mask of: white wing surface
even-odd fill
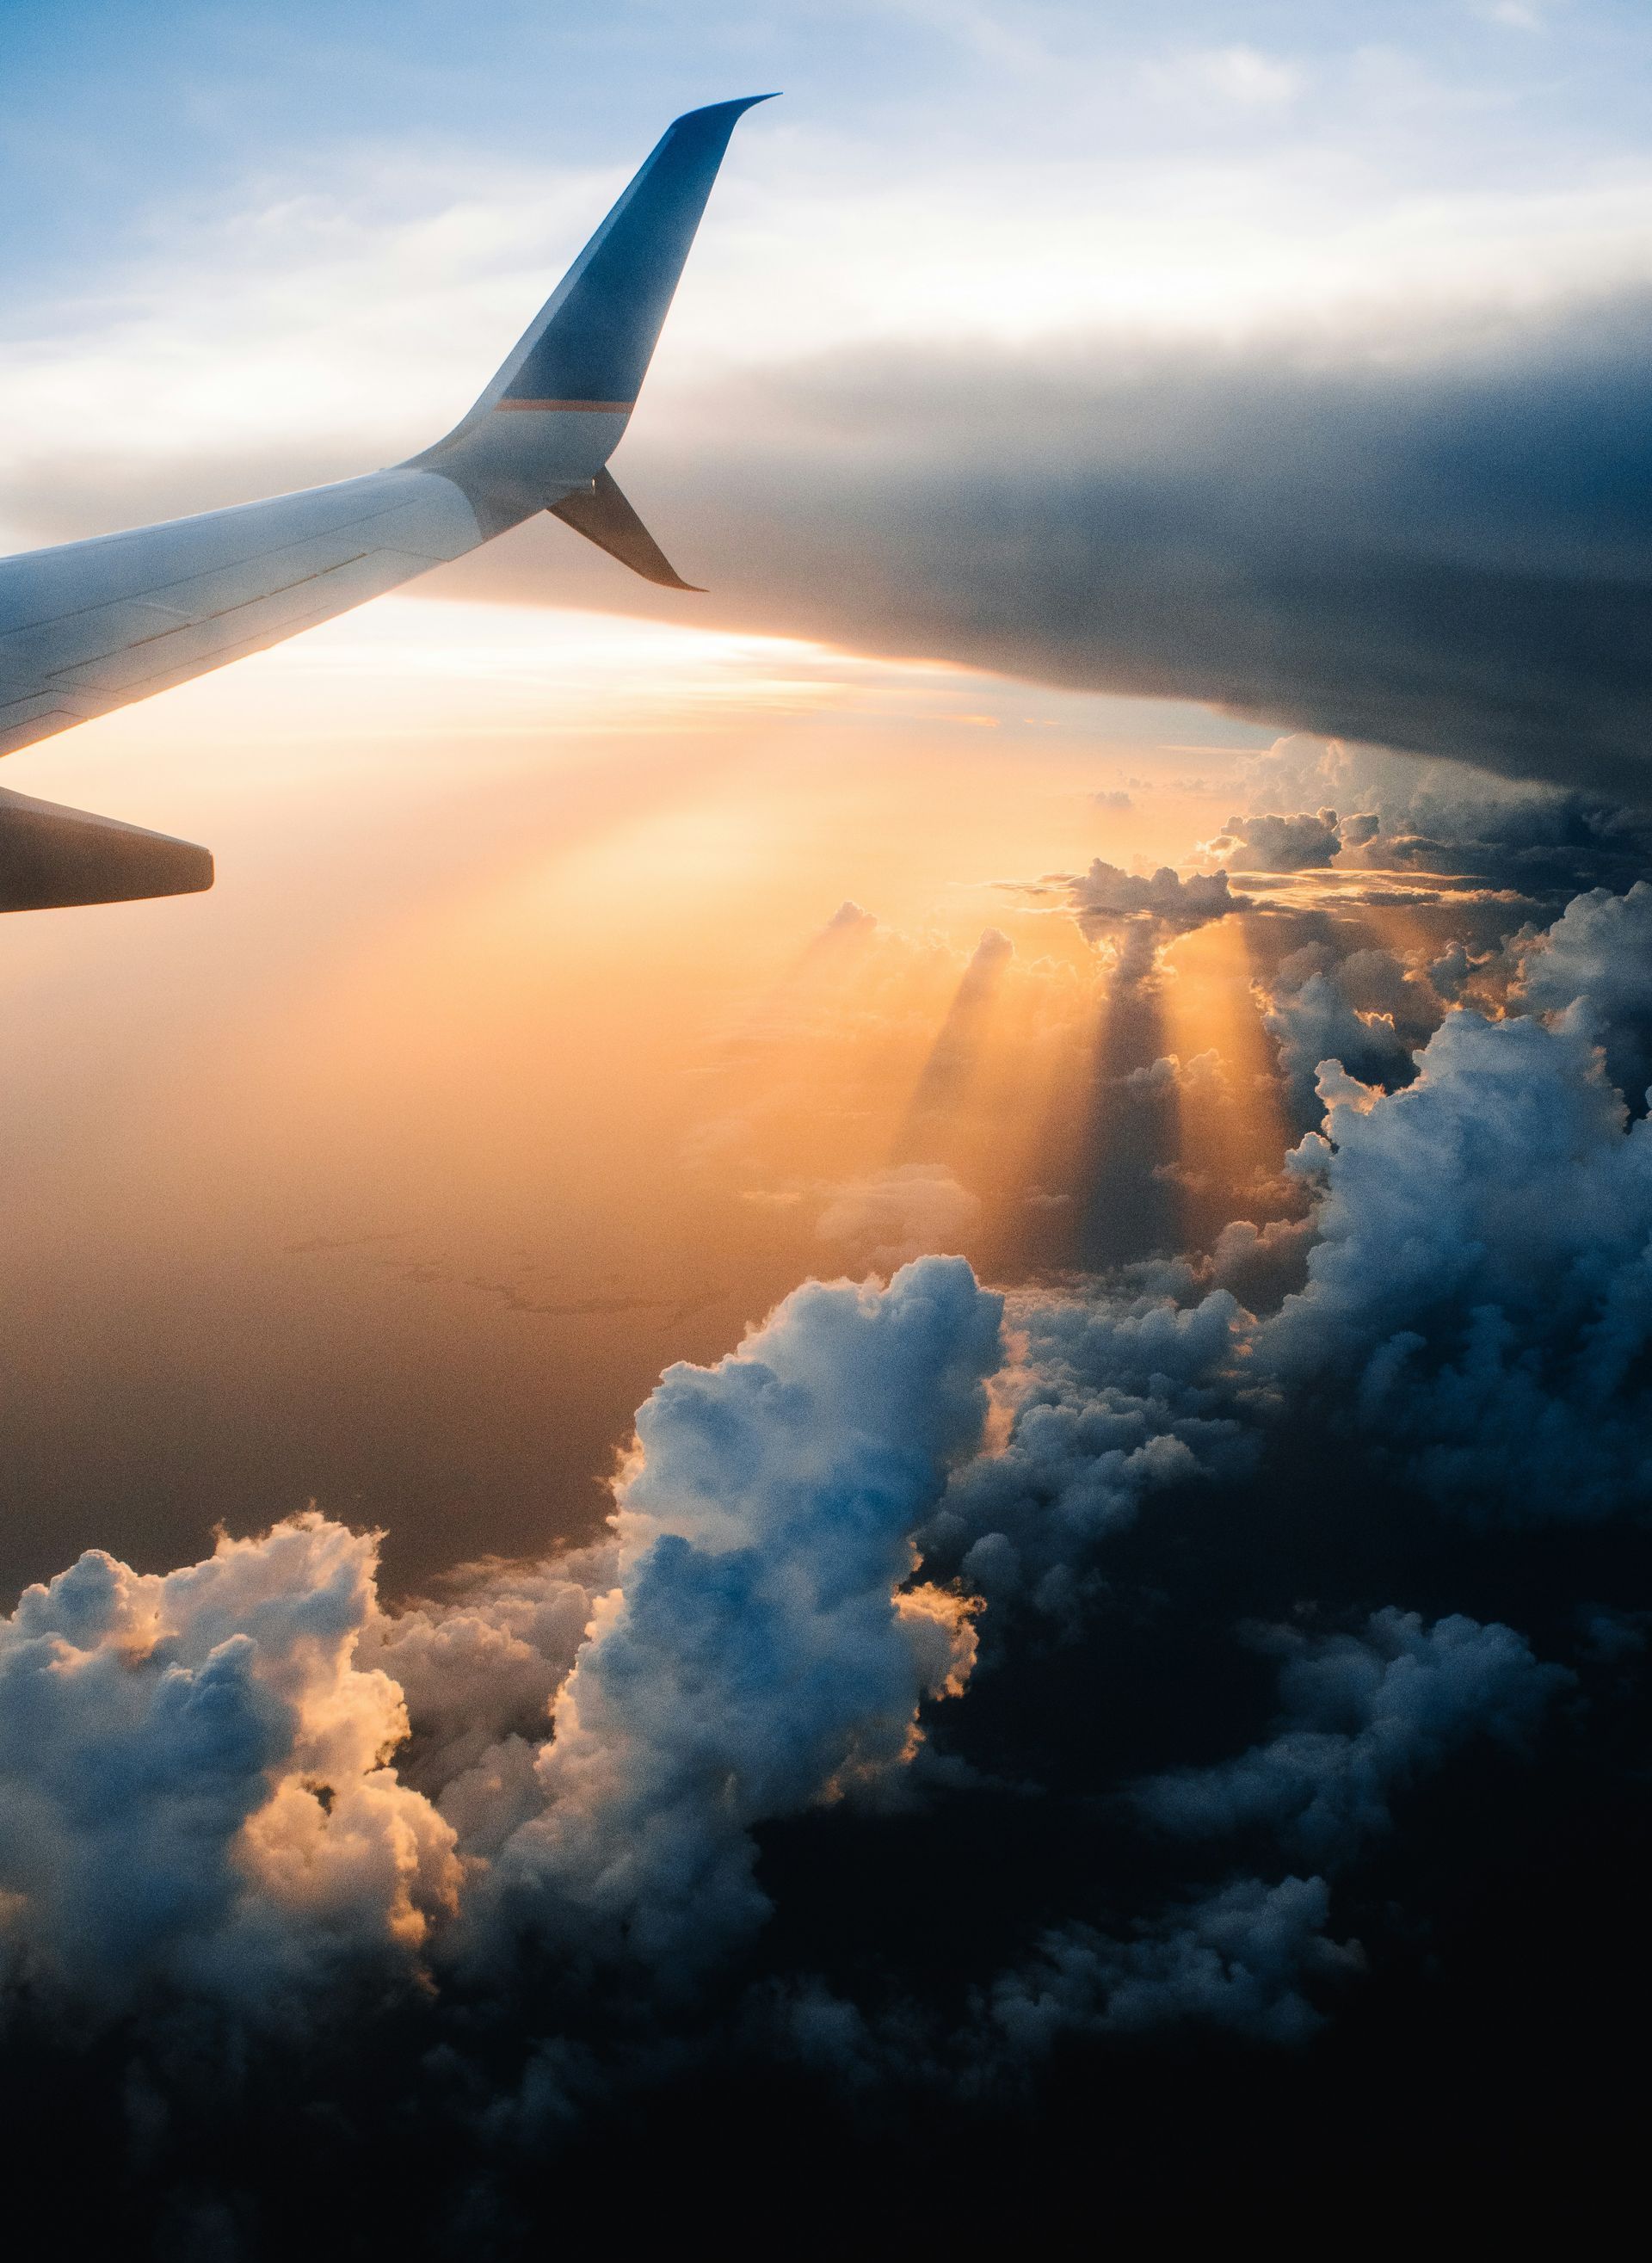
[[[274,644],[451,560],[546,509],[648,578],[684,589],[604,467],[624,430],[732,129],[754,98],[692,112],[673,123],[471,412],[444,441],[403,465],[325,488],[0,560],[0,756]],[[0,910],[41,907],[40,841],[49,835],[64,892],[45,900],[83,902],[210,886],[206,854],[155,835],[154,888],[144,886],[130,828],[0,793]],[[106,895],[97,893],[116,836],[120,855]]]

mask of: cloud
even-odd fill
[[[845,1183],[833,1193],[819,1217],[816,1232],[822,1240],[846,1244],[873,1269],[887,1269],[928,1252],[945,1251],[967,1237],[979,1221],[981,1203],[943,1164],[913,1163],[891,1167]]]
[[[1627,888],[1652,859],[1652,823],[1644,811],[1562,786],[1501,778],[1451,761],[1423,761],[1374,748],[1295,732],[1239,764],[1249,817],[1230,821],[1230,832],[1269,823],[1266,813],[1285,808],[1302,813],[1282,822],[1304,828],[1329,823],[1337,807],[1335,869],[1342,872],[1369,869],[1451,878],[1560,903],[1580,889],[1605,880]]]
[[[1289,103],[1302,90],[1302,75],[1296,67],[1246,45],[1237,44],[1218,48],[1196,51],[1187,57],[1179,73],[1172,65],[1169,76],[1181,77],[1186,85],[1244,106],[1276,107]]]
[[[1129,874],[1098,857],[1085,874],[1065,883],[1068,899],[1081,929],[1091,939],[1115,936],[1129,923],[1145,921],[1167,935],[1187,932],[1245,907],[1245,900],[1232,893],[1225,873],[1181,876],[1170,867],[1161,867],[1150,877]]]
[[[1208,845],[1224,870],[1243,872],[1290,871],[1329,867],[1344,843],[1337,811],[1323,806],[1317,812],[1282,815],[1275,813],[1229,817],[1222,832]],[[1351,821],[1356,831],[1363,830],[1364,820]]]
[[[465,1566],[444,1581],[444,1595],[368,1619],[357,1653],[393,1677],[406,1703],[411,1738],[397,1757],[402,1777],[429,1795],[468,1854],[493,1855],[514,1826],[540,1804],[532,1759],[549,1731],[552,1702],[570,1673],[602,1596],[615,1588],[618,1575],[617,1551],[611,1541],[532,1564]]]
[[[876,915],[867,911],[853,900],[846,899],[826,923],[823,932],[827,935],[845,934],[861,937],[869,934],[877,924]]]
[[[461,1876],[450,1828],[386,1761],[407,1730],[400,1690],[384,1672],[355,1664],[355,1644],[374,1609],[374,1543],[310,1513],[251,1541],[220,1540],[213,1558],[162,1576],[141,1574],[95,1551],[46,1586],[29,1588],[0,1629],[0,1941],[13,1978],[95,2011],[119,2010],[156,1997],[198,1997],[256,2019],[312,2010],[321,1991],[372,1973],[413,1974],[434,1921],[452,1911]]]
[[[798,1291],[716,1369],[672,1368],[638,1418],[638,1456],[618,1491],[619,1588],[604,1601],[554,1705],[554,1734],[535,1761],[544,1807],[500,1848],[490,1887],[516,1924],[687,1971],[715,1958],[765,1916],[769,1903],[754,1876],[755,1823],[898,1778],[918,1752],[920,1703],[963,1688],[975,1650],[970,1612],[957,1596],[912,1580],[917,1560],[912,1535],[938,1500],[948,1466],[977,1444],[987,1406],[984,1381],[1000,1362],[1000,1299],[980,1289],[963,1260],[927,1258],[899,1272],[886,1290],[812,1283]]]
[[[1145,1096],[1187,1091],[1216,1091],[1223,1088],[1225,1077],[1222,1057],[1216,1048],[1209,1048],[1183,1061],[1176,1053],[1158,1057],[1151,1063],[1129,1071],[1115,1081],[1119,1088]]]
[[[999,1445],[961,1467],[921,1536],[927,1559],[961,1569],[964,1580],[999,1604],[1023,1596],[1057,1618],[1071,1614],[1077,1598],[1076,1580],[1102,1538],[1132,1523],[1144,1499],[1194,1480],[1240,1474],[1248,1465],[1254,1442],[1236,1416],[1230,1384],[1236,1347],[1244,1334],[1244,1319],[1232,1294],[1218,1288],[1186,1309],[1166,1292],[1104,1293],[1055,1298],[1031,1293],[1010,1299],[1009,1318],[1021,1336],[1021,1356],[997,1385],[1007,1420]]]
[[[1299,1126],[1315,1125],[1322,1114],[1317,1080],[1321,1064],[1333,1060],[1366,1084],[1391,1090],[1409,1083],[1415,1073],[1414,1052],[1438,1025],[1443,1009],[1430,986],[1384,950],[1369,947],[1339,956],[1324,944],[1307,944],[1283,959],[1264,986],[1263,1024],[1276,1044],[1288,1106]]]
[[[1229,1290],[1252,1312],[1263,1311],[1303,1283],[1307,1255],[1318,1229],[1312,1215],[1298,1218],[1273,1218],[1259,1226],[1253,1220],[1236,1218],[1223,1227],[1211,1248],[1208,1277],[1213,1286]]]
[[[1276,2044],[1302,2044],[1324,2021],[1307,1992],[1309,1983],[1343,1979],[1363,1967],[1357,1946],[1336,1943],[1326,1935],[1330,1893],[1323,1878],[1292,1876],[1270,1886],[1259,1879],[1242,1879],[1139,1927],[1129,1940],[1112,1939],[1077,1925],[1047,1934],[1035,1958],[1001,1977],[991,1992],[989,2016],[1005,2042],[1022,2057],[1045,2057],[1063,2036],[1077,2032],[1134,2034],[1179,2025],[1216,2027]]]
[[[601,1944],[685,1968],[712,1959],[764,1913],[751,1826],[814,1803],[889,1789],[921,1751],[920,1703],[963,1689],[975,1653],[970,1601],[917,1580],[913,1531],[936,1504],[949,1465],[977,1444],[1001,1347],[1000,1305],[960,1260],[927,1258],[883,1287],[809,1284],[714,1370],[673,1367],[638,1417],[638,1448],[618,1490],[613,1542],[536,1565],[478,1566],[450,1597],[383,1616],[374,1591],[374,1542],[311,1513],[166,1576],[141,1575],[97,1552],[25,1597],[0,1630],[0,1937],[11,1978],[102,2013],[159,2000],[205,2000],[256,2019],[318,2018],[353,1978],[417,1980],[430,1954],[488,1963],[513,1926],[582,1954]],[[404,1746],[408,1781],[388,1761]]]
[[[1210,1768],[1177,1769],[1138,1785],[1134,1797],[1143,1812],[1165,1830],[1188,1836],[1223,1835],[1265,1826],[1289,1855],[1324,1867],[1346,1861],[1369,1839],[1391,1828],[1393,1796],[1477,1734],[1518,1743],[1530,1734],[1551,1699],[1574,1680],[1563,1667],[1539,1664],[1524,1638],[1507,1626],[1454,1615],[1426,1626],[1418,1615],[1388,1608],[1371,1616],[1362,1634],[1309,1638],[1282,1628],[1269,1638],[1285,1661],[1280,1677],[1280,1711],[1271,1739],[1238,1757]]]
[[[1644,1119],[1626,1127],[1624,1109],[1583,1035],[1522,1017],[1493,1023],[1469,1011],[1452,1012],[1418,1057],[1418,1076],[1409,1088],[1388,1095],[1331,1070],[1321,1081],[1328,1109],[1324,1134],[1305,1138],[1292,1162],[1319,1188],[1308,1283],[1259,1333],[1254,1357],[1286,1387],[1345,1392],[1344,1414],[1400,1457],[1435,1500],[1519,1518],[1605,1516],[1638,1500],[1650,1472],[1644,1354],[1652,1339],[1652,1295],[1646,1254],[1652,1232],[1652,1139]]]
[[[1575,899],[1550,929],[1511,947],[1517,968],[1507,995],[1510,1007],[1554,1018],[1560,1026],[1576,1030],[1604,1048],[1607,1074],[1633,1106],[1643,1104],[1652,1076],[1652,885],[1638,879],[1623,897],[1599,887]]]
[[[1198,699],[1281,728],[1460,760],[1506,776],[1646,799],[1645,731],[1652,698],[1652,558],[1631,502],[1646,478],[1651,427],[1648,301],[1627,293],[1613,302],[1465,324],[1461,336],[1396,338],[1389,317],[1367,338],[1326,321],[1289,332],[1259,322],[1250,344],[1154,342],[1137,331],[1041,341],[1036,353],[1001,346],[860,349],[750,379],[731,448],[727,403],[685,445],[663,435],[650,451],[661,495],[691,524],[719,618],[886,653],[920,654],[1071,687]],[[1324,794],[1287,808],[1369,806]]]

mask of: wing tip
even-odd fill
[[[674,119],[667,132],[697,121],[728,117],[731,125],[751,108],[780,98],[781,90],[776,90],[699,106]]]

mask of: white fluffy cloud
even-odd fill
[[[913,1585],[915,1529],[934,1507],[949,1464],[977,1445],[987,1408],[985,1379],[1001,1362],[1000,1299],[980,1289],[963,1260],[928,1258],[900,1272],[887,1289],[808,1283],[716,1369],[672,1368],[638,1418],[638,1456],[618,1493],[619,1578],[554,1705],[555,1734],[537,1760],[544,1809],[511,1835],[499,1855],[494,1883],[523,1923],[608,1941],[650,1961],[692,1968],[761,1919],[768,1906],[753,1876],[754,1823],[897,1777],[918,1750],[920,1703],[963,1687],[975,1651],[969,1606],[940,1588]]]
[[[452,1910],[461,1875],[450,1828],[385,1762],[407,1729],[400,1689],[384,1673],[355,1664],[356,1640],[374,1609],[374,1543],[309,1514],[252,1541],[221,1540],[210,1559],[162,1576],[143,1575],[94,1551],[47,1586],[29,1588],[0,1630],[0,1932],[13,1977],[102,2008],[179,1990],[268,2016],[362,1964],[405,1970],[421,1956],[432,1920]]]
[[[1288,1299],[1257,1340],[1257,1363],[1288,1388],[1309,1383],[1345,1392],[1351,1417],[1404,1457],[1427,1489],[1462,1508],[1486,1502],[1530,1516],[1604,1515],[1640,1496],[1652,1471],[1647,1392],[1637,1367],[1652,1336],[1652,1134],[1644,1120],[1626,1128],[1623,1107],[1582,1036],[1522,1017],[1496,1023],[1464,1011],[1450,1015],[1418,1057],[1418,1077],[1407,1090],[1386,1095],[1332,1071],[1321,1081],[1329,1108],[1324,1135],[1309,1135],[1292,1160],[1321,1186],[1307,1287]]]
[[[1599,887],[1575,898],[1548,930],[1513,945],[1518,968],[1510,993],[1510,1006],[1553,1017],[1604,1048],[1608,1074],[1634,1107],[1643,1103],[1652,1075],[1652,885],[1640,879],[1621,897]]]
[[[480,1565],[450,1582],[441,1601],[425,1601],[393,1616],[376,1616],[364,1626],[358,1654],[391,1674],[405,1696],[412,1734],[399,1760],[402,1775],[434,1798],[468,1855],[492,1855],[514,1826],[539,1807],[533,1756],[549,1731],[552,1701],[569,1674],[600,1597],[617,1582],[617,1550],[610,1541],[537,1564]]]
[[[808,1284],[714,1370],[674,1367],[643,1410],[610,1543],[537,1565],[480,1567],[449,1597],[386,1616],[374,1594],[375,1543],[312,1513],[166,1576],[142,1575],[95,1551],[23,1601],[0,1628],[0,1938],[10,1976],[107,2011],[160,1997],[206,1999],[261,2018],[316,2011],[352,1972],[413,1978],[463,1897],[472,1922],[448,1941],[486,1960],[503,1920],[581,1950],[624,1941],[644,1958],[694,1965],[763,1915],[750,1826],[766,1817],[898,1782],[921,1748],[920,1704],[963,1688],[976,1645],[970,1601],[917,1580],[913,1530],[935,1505],[949,1464],[978,1444],[1000,1344],[1000,1305],[960,1259],[911,1265],[887,1287]]]

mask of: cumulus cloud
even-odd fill
[[[1317,1230],[1312,1215],[1296,1218],[1273,1218],[1259,1225],[1249,1219],[1230,1220],[1217,1235],[1208,1257],[1208,1277],[1213,1286],[1229,1290],[1252,1312],[1262,1312],[1279,1303],[1287,1293],[1303,1285],[1307,1256]]]
[[[963,1260],[928,1258],[903,1270],[885,1290],[810,1283],[715,1369],[672,1368],[638,1418],[638,1456],[618,1493],[619,1577],[554,1704],[554,1735],[537,1756],[544,1811],[513,1832],[498,1855],[493,1884],[524,1926],[607,1941],[651,1963],[692,1970],[761,1920],[768,1905],[754,1877],[754,1824],[896,1778],[918,1752],[920,1702],[963,1688],[974,1652],[969,1604],[933,1585],[914,1584],[913,1533],[937,1500],[949,1464],[977,1444],[987,1408],[985,1379],[1000,1362],[1000,1299],[980,1289]]]
[[[1229,821],[1228,832],[1237,842],[1277,823],[1310,832],[1328,829],[1336,807],[1334,866],[1340,872],[1365,870],[1404,872],[1425,885],[1430,876],[1543,901],[1559,901],[1603,879],[1627,888],[1652,859],[1652,825],[1644,808],[1555,784],[1504,778],[1457,762],[1419,759],[1376,748],[1295,732],[1240,762],[1241,790],[1249,815]],[[1512,903],[1504,929],[1525,915]],[[1282,808],[1299,813],[1280,821],[1269,814]]]
[[[1644,1118],[1626,1128],[1624,1107],[1581,1034],[1522,1017],[1495,1023],[1463,1010],[1450,1014],[1418,1056],[1416,1082],[1388,1095],[1333,1071],[1322,1079],[1327,1124],[1296,1149],[1293,1167],[1317,1184],[1317,1240],[1308,1257],[1309,1279],[1257,1338],[1256,1363],[1287,1385],[1347,1390],[1346,1414],[1406,1462],[1432,1494],[1459,1507],[1497,1506],[1504,1514],[1562,1517],[1602,1515],[1637,1500],[1652,1473],[1644,1354],[1652,1339],[1652,1138]]]
[[[1318,1123],[1320,1113],[1317,1078],[1321,1064],[1332,1059],[1366,1084],[1393,1089],[1408,1083],[1415,1073],[1413,1053],[1438,1024],[1443,1010],[1429,983],[1384,950],[1369,947],[1340,954],[1324,944],[1307,944],[1283,959],[1263,987],[1263,1024],[1276,1044],[1288,1106],[1299,1128]]]
[[[401,1775],[432,1797],[468,1854],[492,1855],[516,1825],[537,1811],[539,1800],[532,1759],[550,1729],[551,1702],[567,1677],[602,1595],[617,1583],[617,1554],[612,1541],[533,1564],[474,1565],[449,1576],[442,1595],[367,1621],[357,1655],[392,1675],[406,1703],[411,1736],[397,1759]]]
[[[1086,873],[1066,882],[1068,899],[1081,930],[1092,939],[1116,936],[1128,924],[1144,921],[1165,936],[1187,932],[1245,906],[1245,900],[1232,893],[1226,874],[1181,876],[1171,867],[1160,867],[1151,877],[1130,874],[1097,857]]]
[[[1357,1944],[1336,1943],[1327,1934],[1331,1898],[1324,1878],[1290,1876],[1272,1886],[1259,1879],[1242,1879],[1141,1925],[1123,1941],[1076,1925],[1050,1933],[1034,1959],[1001,1977],[992,1990],[987,2014],[1005,2042],[1023,2057],[1045,2056],[1064,2035],[1077,2033],[1133,2034],[1179,2025],[1216,2027],[1276,2044],[1302,2043],[1324,2021],[1309,1990],[1312,1983],[1343,1979],[1363,1967]]]
[[[1476,1734],[1519,1742],[1533,1730],[1550,1700],[1574,1679],[1564,1668],[1538,1662],[1524,1638],[1507,1626],[1454,1615],[1426,1626],[1418,1615],[1389,1608],[1371,1616],[1362,1633],[1310,1639],[1285,1628],[1272,1631],[1271,1645],[1282,1654],[1280,1716],[1269,1741],[1216,1767],[1169,1772],[1138,1786],[1135,1796],[1144,1814],[1169,1831],[1194,1837],[1266,1826],[1291,1855],[1326,1867],[1348,1859],[1365,1840],[1390,1828],[1393,1796]]]
[[[1241,872],[1288,871],[1328,867],[1345,843],[1342,825],[1334,808],[1324,806],[1315,812],[1286,815],[1274,813],[1230,816],[1208,847],[1224,870]],[[1348,821],[1353,836],[1360,841],[1369,840],[1375,821],[1357,817]]]
[[[1510,1007],[1549,1016],[1604,1047],[1607,1074],[1633,1106],[1643,1104],[1652,1076],[1652,885],[1638,879],[1623,896],[1599,887],[1575,899],[1548,930],[1518,941],[1511,949],[1517,965],[1507,995]]]
[[[1025,1594],[1039,1608],[1060,1617],[1071,1610],[1078,1591],[1075,1583],[1103,1536],[1131,1523],[1146,1497],[1172,1486],[1247,1468],[1254,1440],[1235,1413],[1232,1387],[1236,1348],[1246,1321],[1230,1291],[1215,1289],[1189,1308],[1162,1291],[1012,1298],[1009,1318],[1021,1336],[1021,1356],[998,1385],[1008,1420],[998,1446],[960,1468],[922,1538],[938,1563],[960,1565],[965,1580],[998,1602]]]
[[[210,1559],[162,1576],[141,1574],[95,1551],[46,1586],[30,1587],[0,1630],[0,1940],[13,1977],[100,2010],[183,1992],[249,2015],[275,2016],[361,1970],[412,1970],[435,1920],[452,1911],[461,1878],[451,1829],[386,1763],[408,1725],[400,1690],[383,1671],[355,1663],[356,1642],[374,1611],[374,1543],[311,1513],[252,1541],[221,1540]]]
[[[826,923],[823,932],[826,934],[848,934],[860,936],[869,933],[877,924],[876,916],[851,900],[846,899]]]
[[[754,1877],[753,1824],[818,1802],[888,1792],[921,1751],[920,1703],[963,1689],[975,1653],[970,1600],[918,1580],[913,1534],[982,1432],[988,1376],[1001,1363],[1000,1306],[961,1260],[926,1259],[881,1286],[808,1285],[714,1370],[674,1367],[642,1410],[609,1543],[535,1565],[476,1566],[447,1597],[382,1615],[374,1591],[375,1543],[312,1513],[166,1576],[141,1575],[96,1551],[24,1598],[0,1631],[0,1943],[10,1977],[105,2012],[160,1998],[210,2001],[262,2019],[321,2010],[328,1989],[355,1976],[416,1979],[432,1950],[487,1963],[505,1922],[581,1953],[603,1944],[683,1968],[712,1959],[768,1908]],[[389,1761],[404,1746],[408,1782]]]
[[[1114,1081],[1122,1088],[1139,1095],[1165,1096],[1175,1092],[1219,1090],[1226,1082],[1222,1057],[1216,1048],[1209,1048],[1184,1060],[1175,1053],[1158,1057],[1151,1063],[1130,1070]]]

